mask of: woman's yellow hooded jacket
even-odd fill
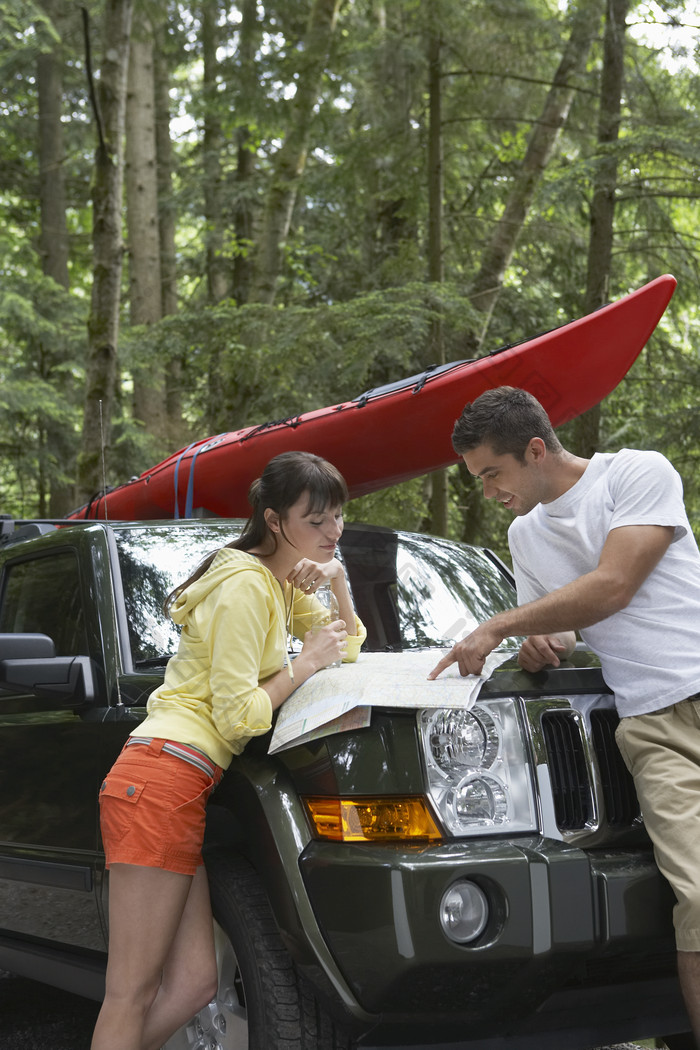
[[[268,693],[259,686],[285,666],[288,630],[302,641],[308,628],[326,613],[319,602],[286,582],[283,589],[269,570],[252,554],[233,548],[222,548],[205,574],[182,591],[171,607],[172,620],[183,627],[178,652],[168,663],[164,683],[149,696],[147,718],[132,735],[155,737],[186,743],[203,750],[217,765],[227,769],[233,755],[241,753],[249,737],[265,734],[271,727],[272,709]],[[348,636],[346,661],[355,661],[367,632],[356,617],[357,634]]]

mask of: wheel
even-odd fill
[[[241,857],[209,855],[207,865],[215,924],[219,987],[216,998],[168,1041],[163,1050],[351,1050],[353,1043],[328,1015],[301,977],[282,941],[265,891],[254,869]]]

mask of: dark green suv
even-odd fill
[[[206,852],[217,930],[221,980],[217,998],[168,1043],[168,1049],[337,1050],[344,1047],[575,1048],[687,1030],[676,977],[670,891],[654,865],[633,788],[614,744],[616,715],[599,669],[589,653],[579,652],[562,668],[528,676],[509,658],[483,686],[472,708],[401,707],[385,673],[364,724],[269,753],[270,737],[254,739],[232,764],[209,804]],[[107,883],[99,839],[97,793],[103,776],[134,726],[177,643],[176,629],[160,613],[163,597],[206,553],[236,535],[241,523],[203,520],[150,523],[4,524],[0,569],[0,967],[99,999],[102,993],[107,934]],[[385,653],[398,673],[416,649],[441,648],[516,599],[509,572],[490,552],[427,537],[366,526],[348,526],[340,543],[358,611],[368,629],[367,651]]]

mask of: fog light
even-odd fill
[[[442,897],[439,911],[440,923],[447,937],[454,942],[461,944],[471,942],[480,936],[486,927],[489,915],[488,899],[479,886],[472,882],[464,880],[454,884]]]

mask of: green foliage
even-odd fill
[[[318,98],[306,166],[294,204],[275,307],[248,304],[232,278],[236,265],[255,261],[257,231],[276,153],[289,127],[302,64],[309,0],[256,5],[256,24],[244,28],[241,5],[220,5],[215,88],[202,91],[201,5],[149,0],[147,15],[164,30],[161,49],[170,69],[173,150],[172,195],[160,202],[175,211],[179,313],[148,328],[130,328],[125,283],[119,351],[121,382],[107,464],[108,481],[115,484],[151,465],[154,435],[133,420],[131,394],[138,363],[146,361],[180,369],[183,411],[193,439],[351,399],[371,387],[420,371],[433,360],[435,323],[442,324],[446,360],[466,357],[466,336],[477,326],[467,294],[523,156],[569,31],[566,7],[554,0],[414,0],[344,5]],[[86,319],[92,278],[90,188],[96,133],[88,93],[79,9],[55,4],[55,25],[45,15],[46,5],[30,0],[0,0],[0,117],[3,123],[3,160],[0,169],[0,444],[2,509],[29,514],[49,506],[54,487],[74,479],[82,413]],[[610,300],[669,270],[680,286],[648,349],[602,408],[602,447],[659,447],[680,466],[692,514],[700,512],[700,396],[698,293],[700,258],[696,219],[700,154],[698,73],[690,62],[670,66],[666,54],[628,35],[623,120],[617,145],[618,183]],[[485,351],[580,317],[586,281],[589,210],[597,156],[596,132],[601,50],[598,39],[577,88],[568,121],[540,183],[486,336]],[[36,59],[59,40],[64,58],[63,123],[72,291],[61,290],[41,276]],[[428,129],[427,42],[432,33],[442,39],[441,66],[443,154],[443,287],[427,284],[428,205],[426,159]],[[483,542],[505,555],[508,514],[486,502],[458,464],[449,471],[449,534]],[[419,528],[426,526],[429,480],[420,479],[352,502],[347,516]],[[207,243],[216,221],[232,298],[212,305],[207,282]],[[203,137],[204,121],[217,127],[216,161],[221,214],[212,217],[204,205],[210,168]],[[99,75],[100,5],[90,2],[94,71]],[[648,4],[631,4],[630,23],[648,17]],[[246,207],[254,220],[246,235],[236,223]],[[682,22],[682,5],[666,0],[662,8]],[[243,29],[254,42],[254,61],[245,60]]]
[[[187,416],[202,432],[230,430],[296,414],[356,397],[366,389],[418,372],[432,363],[429,349],[431,325],[440,317],[444,318],[446,345],[454,357],[461,356],[460,340],[473,322],[473,312],[460,290],[450,285],[434,286],[419,283],[358,296],[347,302],[280,307],[251,304],[240,307],[230,301],[168,317],[149,328],[130,329],[123,343],[124,363],[143,355],[187,360],[187,379],[184,394]]]
[[[367,522],[383,525],[390,528],[404,529],[410,531],[422,531],[426,516],[427,500],[426,483],[425,479],[418,478],[349,501],[346,507],[344,516],[346,521]]]
[[[0,490],[1,511],[19,516],[47,512],[51,489],[70,480],[69,469],[78,446],[82,385],[82,357],[84,338],[84,321],[81,304],[53,281],[24,266],[14,238],[8,236],[0,240],[0,265],[3,275],[0,291],[0,456],[4,465]]]
[[[6,58],[20,47],[29,48],[35,51],[45,48],[48,41],[54,41],[58,38],[55,30],[40,3],[29,0],[3,0],[0,4],[0,52]]]

